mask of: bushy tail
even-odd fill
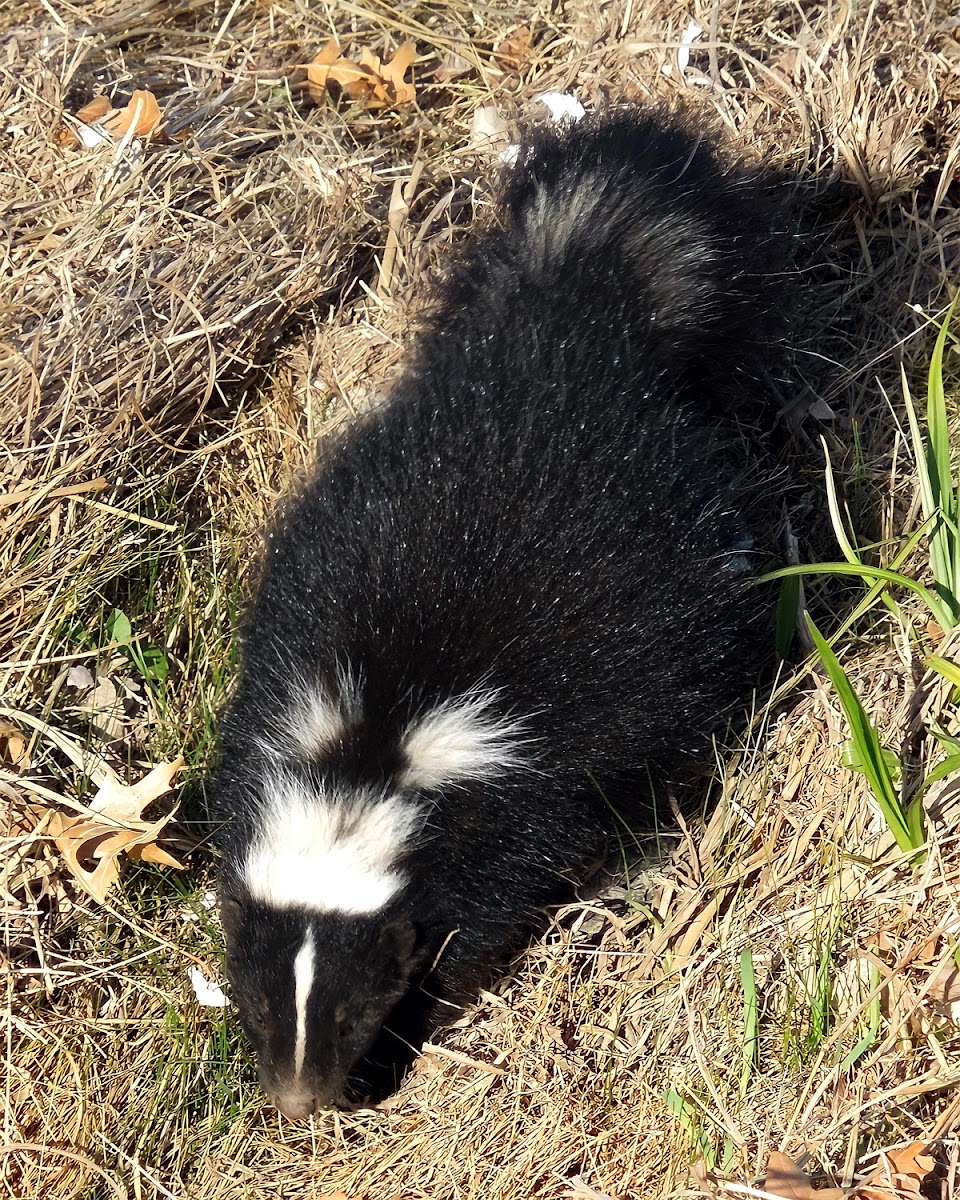
[[[676,377],[691,369],[702,383],[706,363],[713,376],[764,377],[782,355],[791,286],[797,209],[795,187],[770,171],[723,165],[710,138],[674,116],[635,109],[591,116],[578,123],[535,129],[524,139],[516,164],[507,170],[501,200],[502,227],[476,240],[442,295],[445,317],[454,320],[457,308],[477,303],[481,292],[496,295],[501,305],[533,313],[557,335],[572,324],[623,328],[642,340],[646,356]]]

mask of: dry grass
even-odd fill
[[[863,539],[895,539],[914,526],[917,486],[879,385],[920,367],[931,343],[922,314],[941,309],[959,253],[960,51],[956,20],[920,3],[687,5],[660,0],[474,6],[453,0],[399,7],[295,0],[146,0],[134,6],[20,0],[0,14],[0,264],[0,715],[29,735],[28,762],[0,764],[4,819],[4,1125],[2,1197],[315,1198],[342,1187],[350,1196],[456,1198],[689,1195],[755,1179],[774,1147],[845,1184],[877,1148],[916,1137],[942,1139],[943,1195],[954,1196],[960,1040],[940,972],[960,941],[957,782],[930,796],[931,850],[922,867],[905,863],[874,812],[862,778],[839,765],[845,726],[831,690],[809,677],[759,720],[746,743],[722,756],[706,821],[660,835],[661,856],[637,880],[564,911],[503,984],[426,1052],[397,1097],[380,1111],[324,1115],[294,1127],[263,1106],[233,1018],[196,1006],[184,972],[193,962],[217,973],[221,939],[205,902],[211,864],[201,849],[188,876],[136,866],[109,906],[94,905],[62,878],[41,817],[50,794],[82,795],[92,759],[129,767],[183,751],[199,773],[230,671],[230,630],[264,513],[325,432],[372,397],[395,362],[423,277],[486,199],[493,154],[469,148],[474,112],[491,103],[511,121],[546,87],[574,88],[588,106],[619,97],[693,106],[745,150],[807,177],[846,179],[854,196],[813,304],[842,315],[817,392],[838,414],[831,433]],[[923,652],[952,650],[918,615],[913,635],[879,609],[841,643],[842,656],[888,745],[929,755],[929,724],[958,725],[952,694],[923,672]],[[335,29],[348,49],[418,42],[418,107],[377,116],[308,105],[299,69]],[[175,136],[132,163],[58,146],[60,116],[104,89],[126,95],[135,86],[156,90]],[[111,644],[109,613],[128,615],[140,650],[154,649],[170,668],[166,684],[143,672],[129,649]],[[533,49],[519,71],[499,66],[495,47],[522,21],[533,27]],[[748,952],[759,998],[758,1041],[745,1056]],[[677,45],[692,15],[705,28],[686,73],[677,68]],[[398,179],[412,203],[405,220],[387,212]]]

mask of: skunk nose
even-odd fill
[[[273,1098],[275,1106],[286,1117],[293,1120],[302,1119],[312,1114],[316,1108],[316,1097],[310,1093],[296,1090],[276,1094]]]

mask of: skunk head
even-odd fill
[[[318,1107],[344,1101],[354,1068],[372,1047],[396,1005],[422,977],[456,924],[449,898],[436,893],[424,846],[437,836],[437,799],[445,786],[487,779],[521,760],[523,731],[514,719],[497,715],[495,694],[475,692],[400,716],[391,735],[374,733],[362,707],[359,689],[345,672],[334,685],[301,692],[286,709],[284,729],[274,728],[269,742],[251,737],[225,744],[213,793],[217,811],[223,814],[221,892],[229,974],[242,1023],[256,1051],[263,1086],[280,1110],[291,1117],[308,1115]]]
[[[254,901],[228,896],[221,903],[227,940],[229,973],[242,1024],[256,1052],[262,1086],[274,1104],[288,1118],[302,1118],[322,1107],[345,1102],[352,1069],[369,1051],[393,1008],[406,992],[419,962],[415,925],[403,913],[359,915],[276,908]]]
[[[410,851],[423,817],[415,800],[381,787],[341,786],[329,777],[273,761],[257,770],[254,802],[248,806],[245,835],[233,842],[226,853],[221,888],[229,974],[243,1025],[255,1048],[263,1086],[281,1111],[292,1117],[308,1115],[317,1107],[341,1101],[353,1066],[370,1048],[389,1013],[408,988],[416,966],[417,932],[404,904]]]

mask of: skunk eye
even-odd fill
[[[336,1009],[334,1014],[337,1031],[340,1036],[346,1037],[350,1037],[356,1032],[357,1026],[357,1022],[356,1017],[349,1012],[344,1005],[339,1005]]]

